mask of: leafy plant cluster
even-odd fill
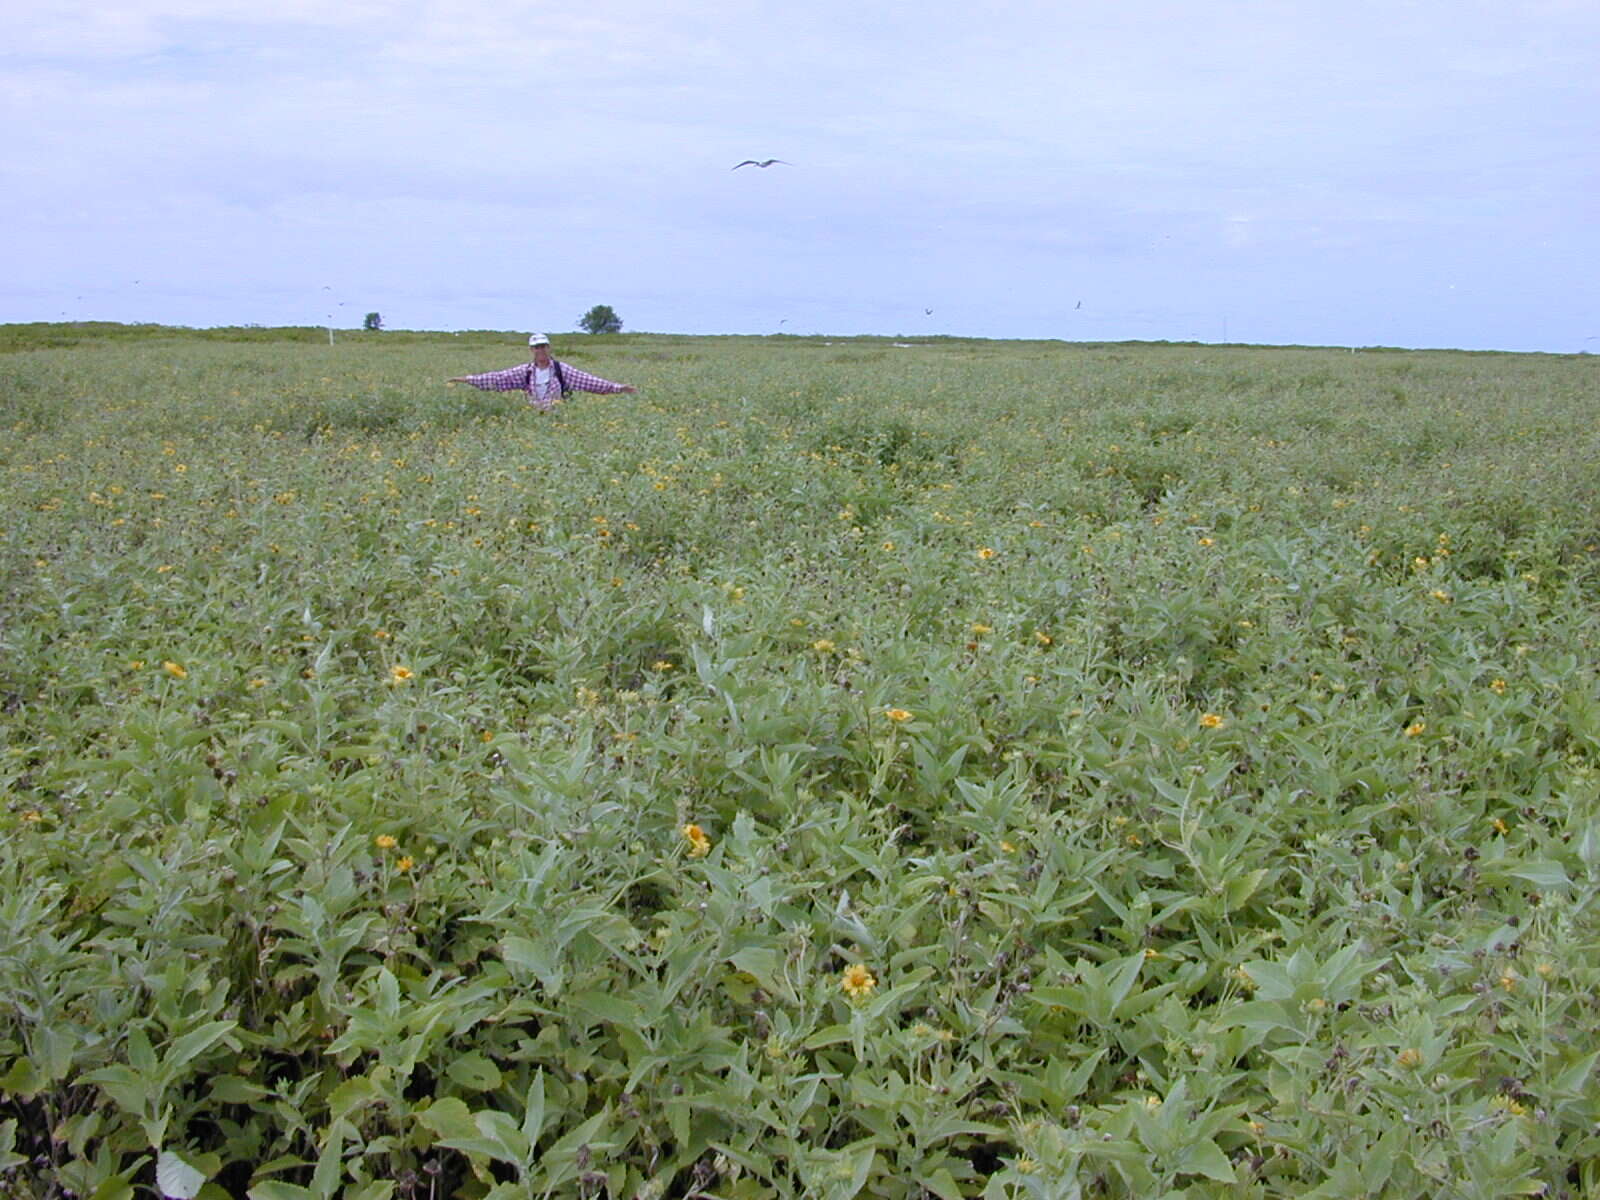
[[[1593,368],[1581,358],[1137,347],[618,337],[580,365],[641,385],[637,396],[580,397],[543,416],[505,396],[442,388],[493,348],[386,335],[381,344],[150,342],[17,352],[1,363],[0,524],[0,1178],[16,1194],[227,1196],[1013,1197],[1591,1194],[1600,1185],[1595,895],[1600,871],[1594,435],[1581,433]]]

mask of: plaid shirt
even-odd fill
[[[543,411],[549,411],[561,398],[561,385],[556,372],[552,370],[542,395],[535,392],[535,364],[528,362],[507,369],[465,377],[463,381],[480,390],[507,391],[521,390],[529,392],[529,403]],[[600,394],[621,393],[626,385],[609,381],[562,362],[561,373],[569,390],[578,390]]]

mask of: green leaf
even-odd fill
[[[834,1024],[817,1031],[801,1043],[803,1049],[813,1050],[851,1040],[852,1036],[851,1026],[846,1024]]]
[[[163,1058],[162,1070],[169,1081],[175,1077],[180,1069],[224,1037],[236,1027],[236,1022],[230,1020],[211,1022],[177,1038]]]
[[[217,1103],[249,1103],[271,1094],[269,1089],[237,1075],[224,1075],[213,1077],[207,1099]]]
[[[509,936],[504,939],[502,952],[506,962],[532,972],[539,981],[550,999],[559,996],[563,986],[565,973],[559,960],[559,952],[545,943],[518,936]]]
[[[172,1150],[164,1150],[160,1153],[156,1166],[156,1177],[157,1185],[163,1196],[178,1200],[193,1200],[208,1177]]]
[[[502,1074],[496,1064],[481,1052],[474,1051],[453,1060],[446,1069],[445,1074],[453,1082],[470,1091],[488,1091],[501,1085]]]
[[[1189,1144],[1179,1158],[1178,1167],[1180,1171],[1200,1174],[1217,1181],[1232,1184],[1237,1180],[1231,1164],[1222,1150],[1210,1138]]]
[[[916,1182],[924,1188],[945,1200],[963,1200],[964,1194],[960,1186],[947,1168],[941,1167],[928,1174],[918,1175]]]
[[[643,1022],[643,1011],[632,1001],[612,993],[594,990],[568,994],[564,1007],[567,1015],[584,1028],[602,1021],[637,1030]]]
[[[426,1108],[413,1113],[413,1118],[440,1139],[451,1138],[473,1137],[477,1136],[477,1128],[469,1108],[462,1100],[456,1097],[448,1097],[436,1101]]]
[[[308,1189],[297,1185],[281,1181],[271,1180],[254,1185],[247,1190],[248,1200],[317,1200],[316,1195]]]
[[[30,1099],[48,1083],[38,1072],[28,1058],[20,1057],[14,1060],[9,1070],[0,1079],[0,1092],[26,1099]]]
[[[1508,866],[1504,868],[1504,874],[1523,881],[1541,890],[1554,890],[1571,888],[1572,883],[1564,868],[1558,863],[1551,861],[1541,861],[1517,866]]]

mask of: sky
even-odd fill
[[[0,278],[0,322],[100,320],[188,325],[359,325],[374,310],[391,329],[570,331],[593,304],[610,304],[631,331],[1198,341],[1600,353],[1600,5],[1591,0],[1027,0],[1001,5],[923,1],[585,0],[563,5],[525,0],[54,0],[10,10],[0,52],[0,213],[8,259]]]

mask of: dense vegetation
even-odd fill
[[[558,355],[641,393],[574,397],[553,414],[440,381],[524,360],[520,337],[239,331],[10,326],[0,368],[0,1189],[18,1195],[483,1196],[747,1197],[1580,1196],[1600,1191],[1596,886],[1600,883],[1600,456],[1595,359],[1458,353],[628,335],[563,339]]]

